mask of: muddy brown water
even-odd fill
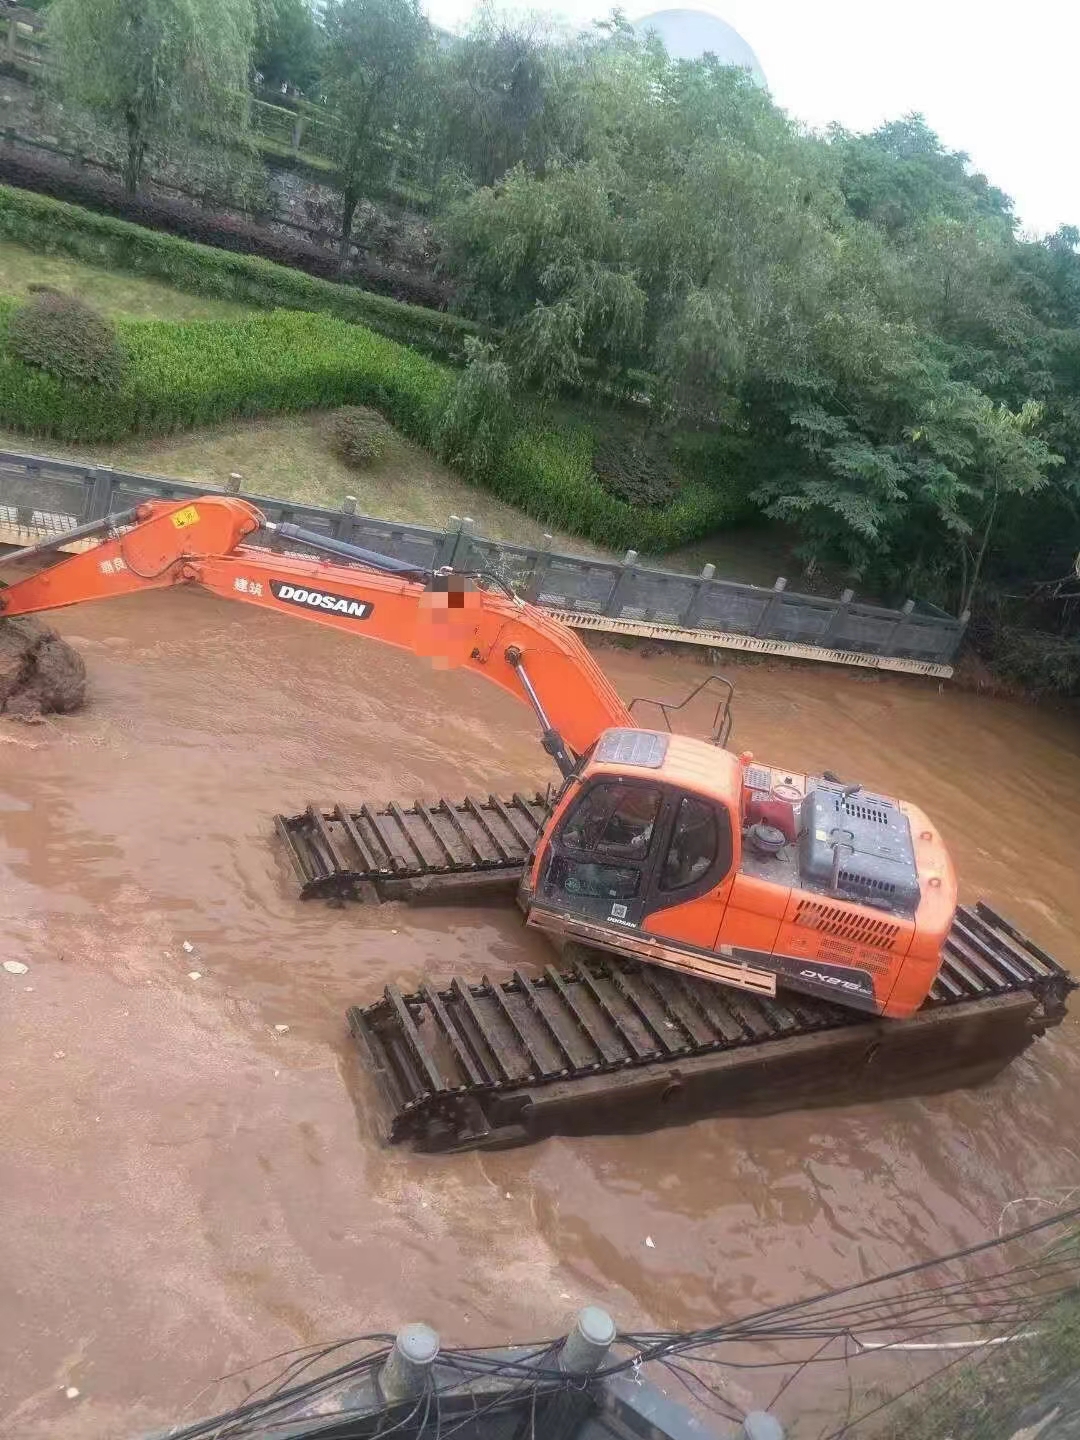
[[[1080,1045],[1072,1018],[984,1091],[750,1120],[709,1120],[647,1136],[555,1139],[515,1152],[433,1159],[377,1146],[373,1092],[357,1071],[343,1028],[343,1008],[397,984],[544,963],[548,950],[508,908],[339,910],[300,902],[271,832],[271,814],[318,800],[429,796],[544,781],[550,775],[524,707],[472,677],[440,673],[404,654],[187,592],[63,611],[55,621],[87,658],[92,702],[84,714],[34,727],[0,728],[0,948],[29,972],[0,975],[0,1315],[0,1435],[23,1437],[125,1437],[241,1399],[214,1377],[287,1347],[425,1318],[456,1344],[559,1334],[578,1305],[598,1299],[629,1329],[699,1326],[976,1241],[1080,1187],[1080,1144],[1075,1124]],[[922,802],[954,847],[966,899],[985,895],[1067,963],[1078,968],[1080,761],[1071,719],[911,681],[828,668],[738,667],[734,744],[801,769],[829,767]],[[604,650],[601,660],[624,694],[678,695],[705,673],[692,659]],[[768,1401],[772,1381],[743,1378],[743,1400]]]

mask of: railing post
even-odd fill
[[[530,603],[534,604],[538,603],[543,583],[551,564],[551,549],[553,542],[553,536],[545,532],[540,546],[533,553],[532,563],[527,581],[524,587],[524,598]]]
[[[913,612],[915,605],[915,601],[909,597],[904,603],[882,650],[878,652],[889,655],[896,655],[900,644],[900,638],[908,623],[908,618]]]
[[[92,480],[85,519],[92,520],[103,518],[110,514],[112,509],[112,498],[115,475],[112,466],[102,465],[94,468],[92,472]]]
[[[385,1400],[393,1404],[423,1393],[429,1382],[432,1368],[439,1352],[440,1342],[438,1334],[424,1323],[408,1324],[397,1332],[392,1349],[379,1374],[378,1385]]]
[[[826,648],[846,618],[854,598],[854,589],[846,588],[842,592],[836,605],[820,638],[816,643]]]
[[[466,567],[471,556],[471,537],[475,532],[475,522],[472,517],[464,516],[459,520],[457,529],[453,536],[453,545],[448,563],[454,570]]]
[[[13,16],[8,22],[7,45],[7,57],[9,61],[14,61],[17,54],[17,21]]]
[[[689,602],[680,622],[684,628],[696,628],[703,596],[708,586],[715,576],[715,566],[708,562],[703,568],[698,579],[693,588]]]
[[[357,497],[350,495],[346,495],[342,502],[339,515],[334,524],[333,531],[334,538],[351,540],[355,529],[355,519],[357,508]]]
[[[432,561],[432,570],[440,570],[449,564],[456,541],[456,532],[455,527],[460,526],[460,517],[450,514],[448,521],[448,527],[438,536]]]
[[[301,144],[306,126],[306,117],[302,115],[298,115],[294,124],[292,132],[291,143],[294,155],[299,155]]]
[[[779,577],[775,580],[772,593],[762,612],[761,616],[753,632],[755,637],[769,638],[767,634],[775,610],[779,603],[779,598],[786,589],[788,580],[784,577]]]
[[[604,605],[602,613],[606,616],[617,617],[622,607],[620,592],[624,590],[627,579],[633,575],[638,557],[638,552],[633,549],[628,549],[623,558],[621,571],[617,576],[611,591]]]
[[[971,618],[971,609],[965,609],[958,618],[956,629],[949,632],[949,638],[939,658],[941,662],[946,663],[951,662],[955,657],[963,640],[966,630]]]
[[[460,517],[451,513],[448,527],[437,542],[433,565],[436,570],[445,568],[456,569],[463,560],[468,558],[470,546],[469,538],[474,529],[475,523],[471,517]]]

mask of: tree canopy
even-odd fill
[[[309,0],[262,0],[258,13],[253,52],[253,68],[267,86],[292,86],[306,93],[317,87],[321,73],[322,32]]]
[[[340,252],[345,265],[358,204],[385,192],[400,166],[427,191],[456,304],[488,328],[446,439],[447,453],[465,453],[472,427],[496,451],[498,405],[527,390],[542,402],[571,394],[608,407],[608,430],[626,421],[662,471],[689,434],[706,484],[741,487],[740,507],[788,528],[806,565],[865,582],[883,595],[918,594],[958,612],[1022,597],[1042,624],[1080,630],[1080,610],[1060,587],[1080,550],[1080,231],[1067,227],[1044,239],[1021,234],[1011,200],[913,113],[866,134],[801,128],[745,73],[714,60],[673,61],[655,38],[641,40],[618,14],[580,34],[534,19],[510,19],[484,4],[463,36],[435,33],[411,0],[135,0],[53,0],[48,27],[65,93],[120,127],[127,136],[127,184],[137,186],[148,146],[183,128],[212,134],[235,119],[235,96],[249,74],[303,87],[324,108],[342,202]]]
[[[829,561],[881,588],[931,595],[957,610],[970,607],[1014,517],[1045,506],[1074,515],[1080,490],[1074,423],[1078,348],[1075,236],[1039,244],[1018,239],[1011,203],[913,115],[865,136],[805,133],[742,72],[712,61],[673,62],[655,45],[639,43],[618,28],[577,51],[581,143],[532,162],[523,151],[507,174],[460,197],[444,222],[450,267],[472,312],[503,331],[503,352],[522,380],[549,392],[595,383],[648,390],[652,421],[738,436],[754,448],[754,500],[763,513],[792,527],[807,563]]]

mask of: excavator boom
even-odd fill
[[[231,600],[318,623],[427,656],[436,668],[463,668],[487,679],[537,710],[547,735],[554,734],[580,756],[605,728],[633,724],[624,703],[574,632],[539,609],[502,592],[474,588],[457,576],[416,579],[244,544],[267,523],[255,506],[236,498],[216,496],[185,503],[155,501],[139,506],[133,526],[8,587],[0,596],[0,607],[6,616],[34,613],[89,601],[190,584]]]

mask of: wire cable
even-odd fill
[[[345,1386],[373,1380],[391,1352],[392,1336],[381,1332],[282,1352],[270,1358],[287,1362],[230,1411],[168,1432],[171,1440],[236,1440],[288,1426],[294,1437],[363,1433],[383,1440],[396,1434],[446,1440],[489,1415],[514,1412],[521,1418],[513,1440],[534,1440],[540,1404],[562,1393],[585,1393],[596,1383],[656,1363],[700,1405],[728,1420],[740,1420],[739,1408],[702,1372],[789,1370],[773,1394],[770,1409],[808,1372],[839,1363],[847,1373],[850,1395],[852,1366],[890,1347],[862,1346],[857,1334],[890,1334],[896,1343],[926,1343],[975,1328],[995,1330],[900,1392],[853,1418],[850,1412],[826,1440],[835,1440],[965,1361],[981,1364],[994,1350],[986,1341],[1021,1336],[1062,1299],[1080,1294],[1080,1247],[1058,1235],[1037,1255],[1010,1261],[1007,1247],[1077,1225],[1079,1204],[1001,1236],[863,1280],[692,1331],[619,1332],[614,1345],[621,1353],[587,1377],[565,1373],[556,1363],[563,1339],[532,1341],[507,1353],[452,1347],[441,1351],[425,1390],[410,1408],[402,1404],[372,1409],[372,1404],[313,1415],[313,1405],[340,1397]],[[995,1271],[933,1282],[930,1272],[992,1254],[1004,1261]],[[221,1380],[248,1375],[256,1366],[246,1366]],[[365,1352],[340,1360],[342,1352],[361,1347]],[[924,1277],[927,1283],[896,1289]],[[891,1286],[894,1294],[873,1294]],[[796,1345],[798,1354],[780,1353]]]

